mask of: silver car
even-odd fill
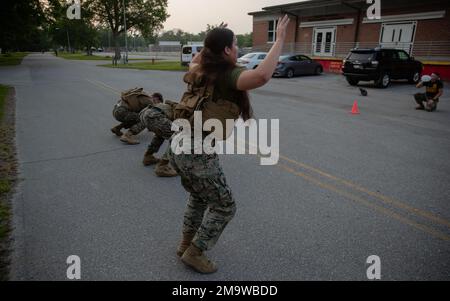
[[[321,64],[304,55],[284,55],[280,56],[278,64],[273,75],[274,76],[284,76],[290,78],[297,75],[318,75],[323,72],[323,68]]]
[[[264,60],[267,55],[267,53],[263,52],[256,52],[252,53],[249,53],[241,57],[237,60],[238,65],[245,67],[248,69],[254,69]]]

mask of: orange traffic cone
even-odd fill
[[[357,101],[355,99],[351,112],[351,114],[360,114],[358,107]]]

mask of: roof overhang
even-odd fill
[[[247,14],[252,16],[263,15],[269,13],[275,13],[292,12],[306,10],[310,9],[337,7],[360,8],[367,6],[366,1],[364,0],[307,0],[298,2],[280,5],[264,7],[263,6],[262,11],[256,12],[251,12]]]
[[[337,15],[360,10],[365,10],[371,5],[365,0],[304,0],[306,1],[296,2],[280,5],[264,7],[261,11],[248,13],[248,15],[256,17],[260,16],[285,14],[285,13],[297,16],[314,16]],[[424,2],[423,0],[391,0],[387,1],[382,1],[381,11],[400,8],[401,9],[411,8],[417,6],[423,6]],[[448,0],[427,0],[426,3],[430,7],[436,7],[443,8],[448,6]]]

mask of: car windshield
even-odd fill
[[[286,55],[283,56],[280,56],[279,59],[279,61],[283,61],[286,60],[292,56]]]
[[[252,53],[248,53],[250,54],[247,54],[241,57],[243,59],[249,59],[253,58],[256,54]]]
[[[183,54],[191,54],[192,52],[192,47],[184,47],[183,50]]]
[[[366,60],[368,61],[373,59],[375,53],[373,52],[351,52],[348,58],[348,59],[353,60],[365,61]]]

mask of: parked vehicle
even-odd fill
[[[255,52],[253,53],[249,53],[239,58],[238,57],[237,63],[241,66],[245,67],[248,69],[254,69],[264,60],[267,55],[267,53],[263,52]]]
[[[284,76],[290,78],[297,75],[318,75],[323,72],[323,68],[321,64],[304,55],[283,55],[285,56],[280,56],[278,64],[273,75],[276,76]]]
[[[197,54],[203,49],[203,45],[185,45],[182,47],[181,56],[181,65],[189,65],[192,60],[195,56]]]
[[[393,79],[405,79],[412,83],[417,83],[420,79],[423,68],[422,63],[409,56],[404,50],[379,48],[372,49],[355,49],[351,51],[343,62],[342,68],[343,74],[346,78],[349,84],[355,86],[361,81],[375,81],[376,86],[383,88],[387,88]]]

